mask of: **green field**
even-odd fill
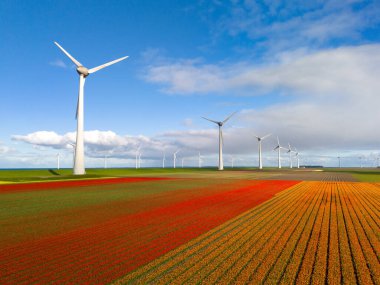
[[[256,168],[227,168],[222,172],[218,171],[214,168],[176,168],[178,169],[168,168],[164,169],[160,168],[143,168],[139,169],[129,168],[112,168],[106,169],[96,168],[96,169],[86,169],[87,174],[82,176],[74,176],[71,169],[39,169],[17,170],[0,170],[0,183],[9,182],[53,181],[54,180],[79,179],[87,179],[105,177],[160,177],[164,177],[213,178],[260,179],[276,179],[299,180],[335,180],[334,177],[341,177],[342,182],[348,179],[348,181],[373,182],[380,182],[380,169],[372,168],[363,169],[359,168],[348,169],[350,168],[300,169],[290,169],[284,168],[280,170],[276,168],[267,168],[263,170],[259,170]]]

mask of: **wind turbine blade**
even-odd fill
[[[58,47],[59,48],[66,54],[77,67],[82,66],[82,64],[73,57],[62,47],[56,42],[54,42]]]
[[[77,103],[76,112],[75,118],[77,121],[78,116],[79,102],[79,97],[78,95]]]
[[[207,120],[216,124],[219,124],[219,122],[209,119],[205,117],[201,117],[206,120]]]
[[[89,74],[94,73],[97,71],[102,69],[108,66],[112,65],[125,59],[129,57],[127,56],[120,58],[104,64],[94,68],[92,68],[88,70]]]
[[[268,134],[264,136],[260,139],[262,140],[266,139],[268,137],[272,135],[270,134]]]
[[[276,146],[273,150],[276,150],[282,147],[279,146]]]
[[[235,114],[238,112],[236,111],[234,112],[230,115],[223,121],[221,122],[224,124]]]
[[[279,145],[280,147],[279,137],[277,136],[278,147]]]

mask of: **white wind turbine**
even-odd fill
[[[176,168],[176,164],[177,154],[179,151],[178,149],[173,155],[173,168]]]
[[[279,169],[282,168],[281,163],[281,149],[285,149],[285,148],[281,146],[279,140],[278,135],[277,138],[277,142],[278,142],[277,146],[273,149],[278,151],[278,167]]]
[[[262,169],[263,168],[262,161],[262,141],[271,135],[272,134],[268,134],[262,137],[257,136],[255,135],[256,139],[257,137],[258,143],[259,159],[259,169]]]
[[[198,168],[202,168],[201,167],[202,160],[200,150],[198,153]]]
[[[166,155],[164,151],[163,155],[162,164],[162,168],[165,168],[165,165]]]
[[[223,140],[223,134],[222,129],[223,125],[237,112],[235,112],[230,115],[223,121],[216,121],[203,117],[202,118],[209,121],[214,123],[218,125],[219,129],[219,159],[218,170],[222,170],[224,169],[223,162],[223,154],[222,147],[224,143]]]
[[[340,169],[341,167],[341,156],[336,157],[338,158],[338,165]]]
[[[57,168],[59,171],[60,167],[60,153],[58,153],[57,156]]]
[[[105,155],[104,158],[104,169],[107,169],[107,155]]]
[[[140,152],[138,158],[138,168],[141,168],[141,158],[142,152]]]
[[[74,164],[73,175],[81,175],[85,174],[84,157],[84,89],[85,79],[88,75],[96,72],[106,67],[116,63],[123,60],[127,58],[128,56],[123,57],[104,64],[90,69],[89,70],[73,57],[64,49],[56,42],[54,42],[66,55],[76,66],[77,68],[76,70],[80,77],[79,82],[79,93],[78,97],[76,115],[77,123],[77,127]]]
[[[288,153],[289,153],[290,168],[293,168],[292,161],[292,157],[291,153],[293,152],[289,143],[288,144],[289,148],[287,152]]]
[[[140,149],[141,147],[139,146],[136,151],[135,156],[135,167],[136,169],[139,168],[139,161],[138,161],[140,153]]]
[[[299,157],[299,153],[296,148],[294,148],[295,152],[295,154],[297,161],[297,168],[299,169],[300,168]]]

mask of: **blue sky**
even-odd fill
[[[84,65],[90,68],[126,55],[128,59],[89,76],[85,86],[86,161],[88,166],[101,166],[104,155],[109,156],[109,166],[133,166],[136,149],[141,146],[144,166],[159,165],[163,151],[169,156],[178,149],[189,165],[195,164],[198,151],[202,153],[204,164],[216,165],[217,135],[215,127],[200,118],[206,116],[219,120],[235,111],[239,111],[225,127],[225,163],[233,157],[243,165],[257,165],[257,143],[252,134],[273,134],[264,145],[266,165],[274,165],[276,156],[272,151],[277,134],[285,146],[288,142],[299,150],[304,163],[332,166],[337,164],[336,155],[342,155],[347,166],[358,165],[360,155],[367,166],[373,165],[379,155],[378,108],[380,101],[378,76],[380,69],[380,5],[378,1],[274,1],[9,1],[1,1],[0,6],[0,51],[2,62],[0,73],[2,85],[0,112],[0,167],[50,167],[55,164],[55,155],[60,152],[63,166],[69,167],[72,162],[70,145],[76,125],[75,110],[78,88],[78,77],[71,62],[52,42],[57,41]]]

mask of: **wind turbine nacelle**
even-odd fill
[[[82,76],[87,77],[89,74],[89,72],[87,68],[83,66],[78,66],[80,67],[77,67],[76,71],[77,71],[79,75],[84,75]]]

